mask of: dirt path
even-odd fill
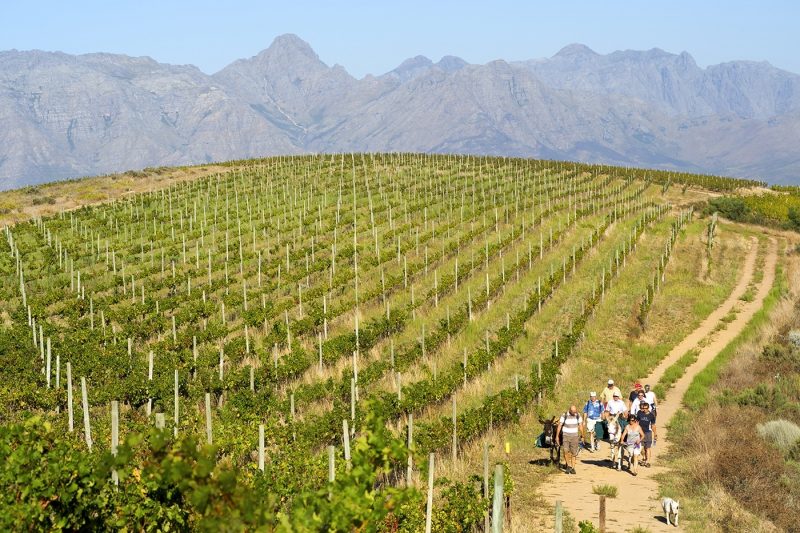
[[[608,467],[608,445],[603,443],[601,451],[593,454],[583,451],[578,458],[577,475],[556,474],[552,476],[540,489],[541,496],[552,505],[559,499],[577,521],[586,520],[598,523],[598,497],[591,492],[594,485],[609,484],[616,486],[619,491],[616,499],[607,500],[607,530],[616,532],[627,531],[637,526],[644,527],[653,532],[673,532],[677,530],[663,521],[655,475],[666,470],[664,467],[640,468],[637,478],[626,472],[619,472]],[[764,275],[753,301],[748,303],[738,299],[744,294],[754,275],[758,245],[755,238],[746,259],[740,280],[728,298],[695,330],[673,349],[644,381],[655,384],[666,369],[689,350],[698,347],[703,339],[709,340],[701,349],[697,361],[687,368],[685,375],[676,382],[666,398],[660,399],[658,410],[658,443],[654,455],[656,462],[669,446],[666,424],[680,407],[680,402],[694,377],[732,340],[740,333],[762,304],[774,282],[777,259],[777,242],[772,238],[764,268]],[[712,333],[719,321],[735,307],[739,310],[735,318],[723,331]]]

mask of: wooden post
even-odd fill
[[[179,416],[179,374],[177,369],[175,369],[174,374],[174,434],[176,437],[178,432]]]
[[[606,529],[606,495],[600,495],[599,498],[600,507],[599,512],[599,525],[600,533],[605,533]]]
[[[426,520],[425,533],[431,533],[432,527],[432,517],[433,495],[434,469],[434,453],[430,453],[429,457],[428,488],[426,508]]]
[[[408,417],[407,438],[407,446],[409,453],[407,463],[406,483],[407,487],[413,486],[413,456],[411,451],[413,443],[413,413],[409,413]]]
[[[148,355],[148,381],[152,381],[154,361],[153,356],[153,351],[151,350]],[[152,398],[148,398],[148,402],[146,406],[146,415],[149,419],[152,413]]]
[[[468,348],[464,347],[463,366],[463,377],[464,387],[466,387],[467,383],[467,370],[468,358],[467,349]]]
[[[355,391],[355,379],[351,377],[351,388],[350,386],[351,391],[350,395],[351,413],[351,419],[354,423],[355,419],[356,408]]]
[[[119,440],[119,410],[118,401],[111,401],[111,452],[113,456],[117,455]],[[112,469],[112,480],[116,486],[119,482],[117,470]]]
[[[205,395],[205,410],[206,426],[207,442],[209,445],[213,444],[213,440],[211,418],[211,404],[210,393],[206,392]]]
[[[52,358],[51,351],[51,340],[49,336],[47,339],[46,368],[47,386],[49,390],[51,387],[51,362]]]
[[[483,458],[483,496],[487,501],[489,497],[489,445],[488,441],[484,441]],[[488,532],[490,527],[490,518],[488,510],[484,518],[484,531]]]
[[[503,514],[504,508],[504,499],[503,495],[504,483],[504,473],[503,466],[499,464],[495,465],[494,482],[494,490],[492,516],[492,533],[502,533],[504,522]]]
[[[155,424],[157,429],[162,430],[165,428],[165,417],[164,413],[156,413],[155,418]]]
[[[400,372],[396,373],[397,395],[397,400],[399,404],[402,400],[402,389],[401,376]]]
[[[68,407],[67,405],[68,415],[68,430],[71,434],[74,430],[74,422],[73,399],[72,374],[71,367],[71,362],[67,362],[66,366],[67,378],[67,399]]]
[[[563,513],[562,504],[561,500],[556,500],[555,507],[555,525],[554,529],[555,533],[563,533]]]
[[[329,445],[327,449],[328,451],[328,482],[332,484],[335,480],[335,448],[333,445]]]
[[[350,457],[351,459],[350,450],[350,437],[347,419],[343,419],[343,437],[344,455],[346,463],[347,469],[349,472],[351,464]]]
[[[249,367],[250,387],[251,392],[255,392],[254,368],[252,365]]]
[[[81,385],[82,403],[84,423],[85,441],[90,452],[92,448],[92,441],[90,424],[89,413],[87,389],[85,377],[81,377]]]
[[[259,438],[258,461],[258,466],[259,470],[263,472],[265,467],[265,428],[264,424],[259,424]]]
[[[323,370],[323,351],[322,334],[318,334],[319,356],[319,371],[322,372]]]
[[[454,395],[452,398],[453,409],[452,407],[452,460],[455,466],[457,459],[457,413],[456,398]]]

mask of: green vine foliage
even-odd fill
[[[264,473],[239,467],[219,458],[219,449],[201,444],[191,435],[173,438],[170,431],[152,429],[145,433],[131,433],[120,446],[116,456],[106,453],[88,454],[77,442],[58,433],[50,422],[41,417],[32,417],[23,422],[0,426],[0,458],[5,466],[0,473],[0,526],[5,530],[75,530],[208,531],[257,529],[267,531],[416,531],[415,525],[424,524],[424,495],[419,491],[394,482],[409,453],[402,440],[395,438],[378,417],[368,414],[361,436],[354,440],[349,468],[338,456],[335,482],[295,494],[289,506],[273,469]],[[441,492],[435,518],[438,531],[468,531],[483,520],[486,504],[473,485],[440,480]],[[118,485],[112,481],[112,470],[118,475]]]

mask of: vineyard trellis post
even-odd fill
[[[174,436],[177,436],[178,432],[179,418],[179,373],[177,369],[175,369],[174,374]]]
[[[430,452],[429,458],[428,479],[428,487],[426,509],[426,520],[425,533],[431,533],[432,527],[433,497],[434,473],[434,462],[435,454]]]
[[[495,467],[494,478],[494,488],[492,514],[492,533],[502,533],[504,522],[504,498],[503,494],[504,484],[504,470],[502,464],[497,464]]]
[[[116,457],[119,443],[119,405],[117,400],[111,402],[111,454]],[[119,478],[116,469],[112,469],[112,480],[115,485],[119,485]]]
[[[561,500],[556,500],[555,505],[555,518],[554,533],[563,533],[563,509]]]
[[[350,433],[347,419],[343,419],[343,438],[344,456],[346,464],[347,470],[349,471],[351,467],[351,460],[350,437]]]
[[[264,472],[265,466],[265,424],[259,424],[259,429],[258,456],[258,469],[262,472]]]
[[[212,445],[213,443],[212,419],[211,414],[211,395],[208,391],[205,394],[205,414],[206,428],[207,444]]]
[[[91,451],[93,442],[92,442],[89,410],[87,388],[85,377],[81,377],[81,386],[82,404],[84,424],[85,441],[90,452]]]
[[[67,378],[67,399],[68,421],[68,430],[71,434],[74,430],[74,421],[73,398],[72,373],[71,368],[71,362],[67,362],[66,366]]]

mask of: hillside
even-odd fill
[[[411,58],[384,75],[355,79],[341,66],[326,66],[309,45],[294,35],[283,35],[254,57],[238,60],[211,76],[190,65],[179,66],[114,54],[69,55],[52,51],[0,51],[0,112],[6,126],[0,133],[0,182],[5,189],[57,179],[168,165],[196,164],[278,154],[360,152],[391,152],[474,153],[559,159],[741,176],[777,183],[796,183],[800,156],[795,142],[800,124],[799,76],[762,63],[735,61],[700,69],[688,53],[677,55],[658,50],[597,54],[584,46],[570,45],[549,59],[472,65],[452,55],[435,62],[422,56]]]
[[[425,522],[429,453],[435,456],[434,531],[481,526],[490,515],[488,464],[506,464],[504,492],[512,498],[511,529],[521,531],[550,510],[533,496],[552,469],[528,463],[544,453],[531,445],[538,417],[584,396],[610,375],[624,383],[646,374],[732,293],[748,256],[764,255],[764,229],[719,222],[709,245],[709,222],[691,209],[700,201],[753,183],[690,175],[653,176],[647,171],[520,159],[408,154],[350,154],[269,158],[234,162],[211,168],[164,170],[160,181],[131,181],[129,193],[107,177],[109,200],[93,205],[73,205],[87,189],[104,190],[99,179],[43,187],[35,192],[60,191],[39,215],[6,227],[0,255],[0,455],[8,466],[0,477],[0,524],[48,529],[59,523],[104,529],[123,523],[183,529],[281,527],[281,519],[299,531],[329,527],[419,531]],[[45,480],[23,491],[18,479]],[[793,238],[779,235],[782,248]]]

